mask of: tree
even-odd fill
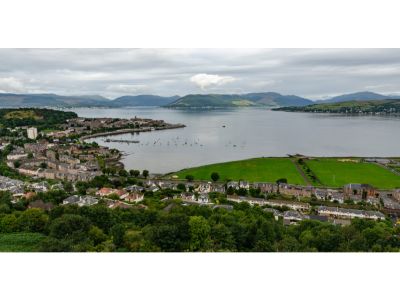
[[[211,172],[211,178],[214,182],[218,181],[220,177],[218,173],[217,172],[213,172],[212,174]]]
[[[119,247],[123,246],[125,233],[126,230],[124,225],[122,224],[116,224],[118,225],[114,225],[111,229],[111,233],[113,238],[113,243],[118,247]]]
[[[31,152],[29,152],[27,157],[28,159],[32,159],[33,157],[33,153]]]
[[[84,195],[86,194],[86,190],[90,187],[89,186],[87,182],[79,181],[75,184],[75,187],[77,190],[79,194]]]
[[[0,232],[7,233],[16,232],[18,228],[17,219],[15,215],[13,214],[7,214],[2,217],[0,217]]]
[[[67,181],[63,183],[64,190],[69,193],[71,193],[73,190],[73,186],[71,182]]]
[[[278,185],[282,183],[287,183],[288,182],[286,178],[281,178],[276,181],[276,182]]]
[[[40,209],[32,208],[33,209],[28,209],[23,212],[22,212],[17,221],[18,222],[18,226],[20,229],[20,231],[38,232],[42,232],[44,229],[48,221],[48,217],[44,212],[44,211]]]
[[[16,162],[15,160],[13,164],[15,168],[19,168],[21,165],[20,161],[16,160]]]
[[[285,183],[287,183],[287,179],[285,178],[281,178],[277,180],[276,183],[278,186],[278,191],[277,191],[279,194],[280,190],[280,184]]]
[[[192,175],[186,175],[186,177],[184,178],[186,178],[188,182],[192,182],[194,180],[194,176]]]
[[[119,170],[119,176],[126,177],[128,176],[128,172],[124,169],[120,169],[122,170]]]
[[[210,242],[210,237],[209,237],[211,229],[206,219],[202,216],[192,216],[189,220],[190,243],[190,251],[200,251],[207,250]]]
[[[44,162],[43,162],[40,164],[40,168],[46,169],[47,168],[47,164]]]
[[[181,183],[180,182],[177,186],[177,189],[181,191],[185,191],[186,189],[186,188],[185,184]]]
[[[143,177],[146,178],[149,176],[149,171],[147,170],[143,170],[142,173]]]
[[[93,241],[95,245],[99,244],[107,240],[107,236],[101,229],[96,226],[91,226],[91,227],[88,233],[89,238]]]
[[[83,240],[87,238],[88,232],[90,228],[90,223],[88,219],[79,215],[73,214],[65,214],[60,217],[55,219],[51,224],[49,228],[49,236],[58,239],[68,239],[76,242],[77,241]]]

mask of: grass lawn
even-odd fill
[[[41,241],[46,237],[39,233],[7,233],[5,234],[0,234],[0,252],[34,252],[39,251],[39,245]]]
[[[366,163],[347,161],[341,161],[331,158],[333,159],[319,159],[307,160],[306,163],[322,183],[324,186],[335,187],[340,187],[349,183],[363,183],[370,184],[376,188],[389,189],[400,187],[400,176],[397,175],[377,165],[370,163]]]
[[[183,170],[176,173],[173,175],[177,175],[179,179],[185,179],[186,175],[193,175],[196,180],[211,180],[210,176],[212,172],[218,172],[222,181],[229,179],[234,180],[239,180],[241,179],[252,182],[274,182],[281,178],[286,178],[288,183],[295,184],[304,185],[306,184],[304,180],[297,170],[293,162],[287,158],[256,158],[246,160],[221,163],[192,168]]]

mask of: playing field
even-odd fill
[[[341,187],[346,184],[351,183],[363,183],[370,184],[376,188],[389,189],[400,187],[400,176],[397,175],[382,167],[372,163],[368,163],[347,161],[341,161],[337,159],[315,159],[311,160],[307,160],[306,163],[318,178],[324,186],[335,187]]]
[[[281,178],[286,178],[288,183],[302,185],[306,184],[304,180],[297,170],[293,162],[288,158],[257,158],[253,159],[223,163],[209,165],[183,170],[174,174],[178,176],[179,179],[185,179],[186,175],[193,175],[196,180],[211,180],[210,176],[213,171],[219,173],[221,182],[229,179],[232,180],[239,180],[241,179],[252,182],[274,182]]]
[[[40,243],[45,237],[45,236],[39,233],[5,233],[0,235],[0,252],[35,252],[39,251]]]

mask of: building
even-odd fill
[[[264,208],[264,212],[271,213],[272,213],[275,219],[275,220],[279,220],[279,217],[283,217],[283,214],[279,211],[275,209],[271,208]]]
[[[121,199],[128,202],[133,202],[137,203],[144,200],[144,196],[143,194],[135,193],[127,193],[123,195],[122,194]]]
[[[350,199],[357,198],[366,199],[369,197],[376,197],[376,191],[371,185],[367,184],[365,184],[352,183],[344,186],[343,190],[345,197]]]
[[[38,135],[37,128],[33,127],[29,128],[27,130],[27,135],[29,139],[33,139],[33,140],[37,138]]]
[[[320,206],[317,210],[318,214],[324,216],[335,218],[349,219],[356,218],[368,219],[377,220],[381,220],[385,219],[385,217],[381,212],[377,211],[368,211],[352,209],[348,209],[336,207],[330,207]]]
[[[81,196],[73,195],[63,200],[63,205],[69,205],[74,204],[79,206],[80,207],[85,206],[89,206],[97,204],[99,200],[96,198],[91,196],[85,195],[87,196]]]
[[[279,188],[279,192],[282,194],[295,197],[297,198],[304,197],[311,197],[311,196],[314,192],[312,187],[311,186],[307,187],[298,186],[287,184],[280,184]]]
[[[290,211],[285,211],[283,214],[283,221],[284,225],[291,225],[296,224],[301,221],[307,218],[302,214],[299,212],[295,210],[288,210]]]
[[[209,202],[208,194],[207,193],[203,193],[199,195],[197,199],[198,202],[205,204]]]
[[[276,200],[266,200],[265,199],[264,204],[274,207],[281,207],[279,208],[287,207],[291,209],[291,210],[302,211],[309,211],[311,207],[308,203],[297,201]]]
[[[392,195],[393,199],[400,202],[400,189],[397,189],[393,191]]]
[[[181,195],[180,195],[182,200],[187,201],[195,201],[196,199],[195,195],[193,193],[185,192],[186,193],[181,193]]]

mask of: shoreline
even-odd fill
[[[187,126],[183,124],[169,124],[163,127],[157,127],[155,128],[151,127],[141,128],[137,128],[119,129],[114,131],[97,133],[92,134],[83,136],[78,139],[82,141],[93,138],[108,136],[124,134],[128,133],[143,132],[148,132],[162,130],[174,129],[183,128]]]

